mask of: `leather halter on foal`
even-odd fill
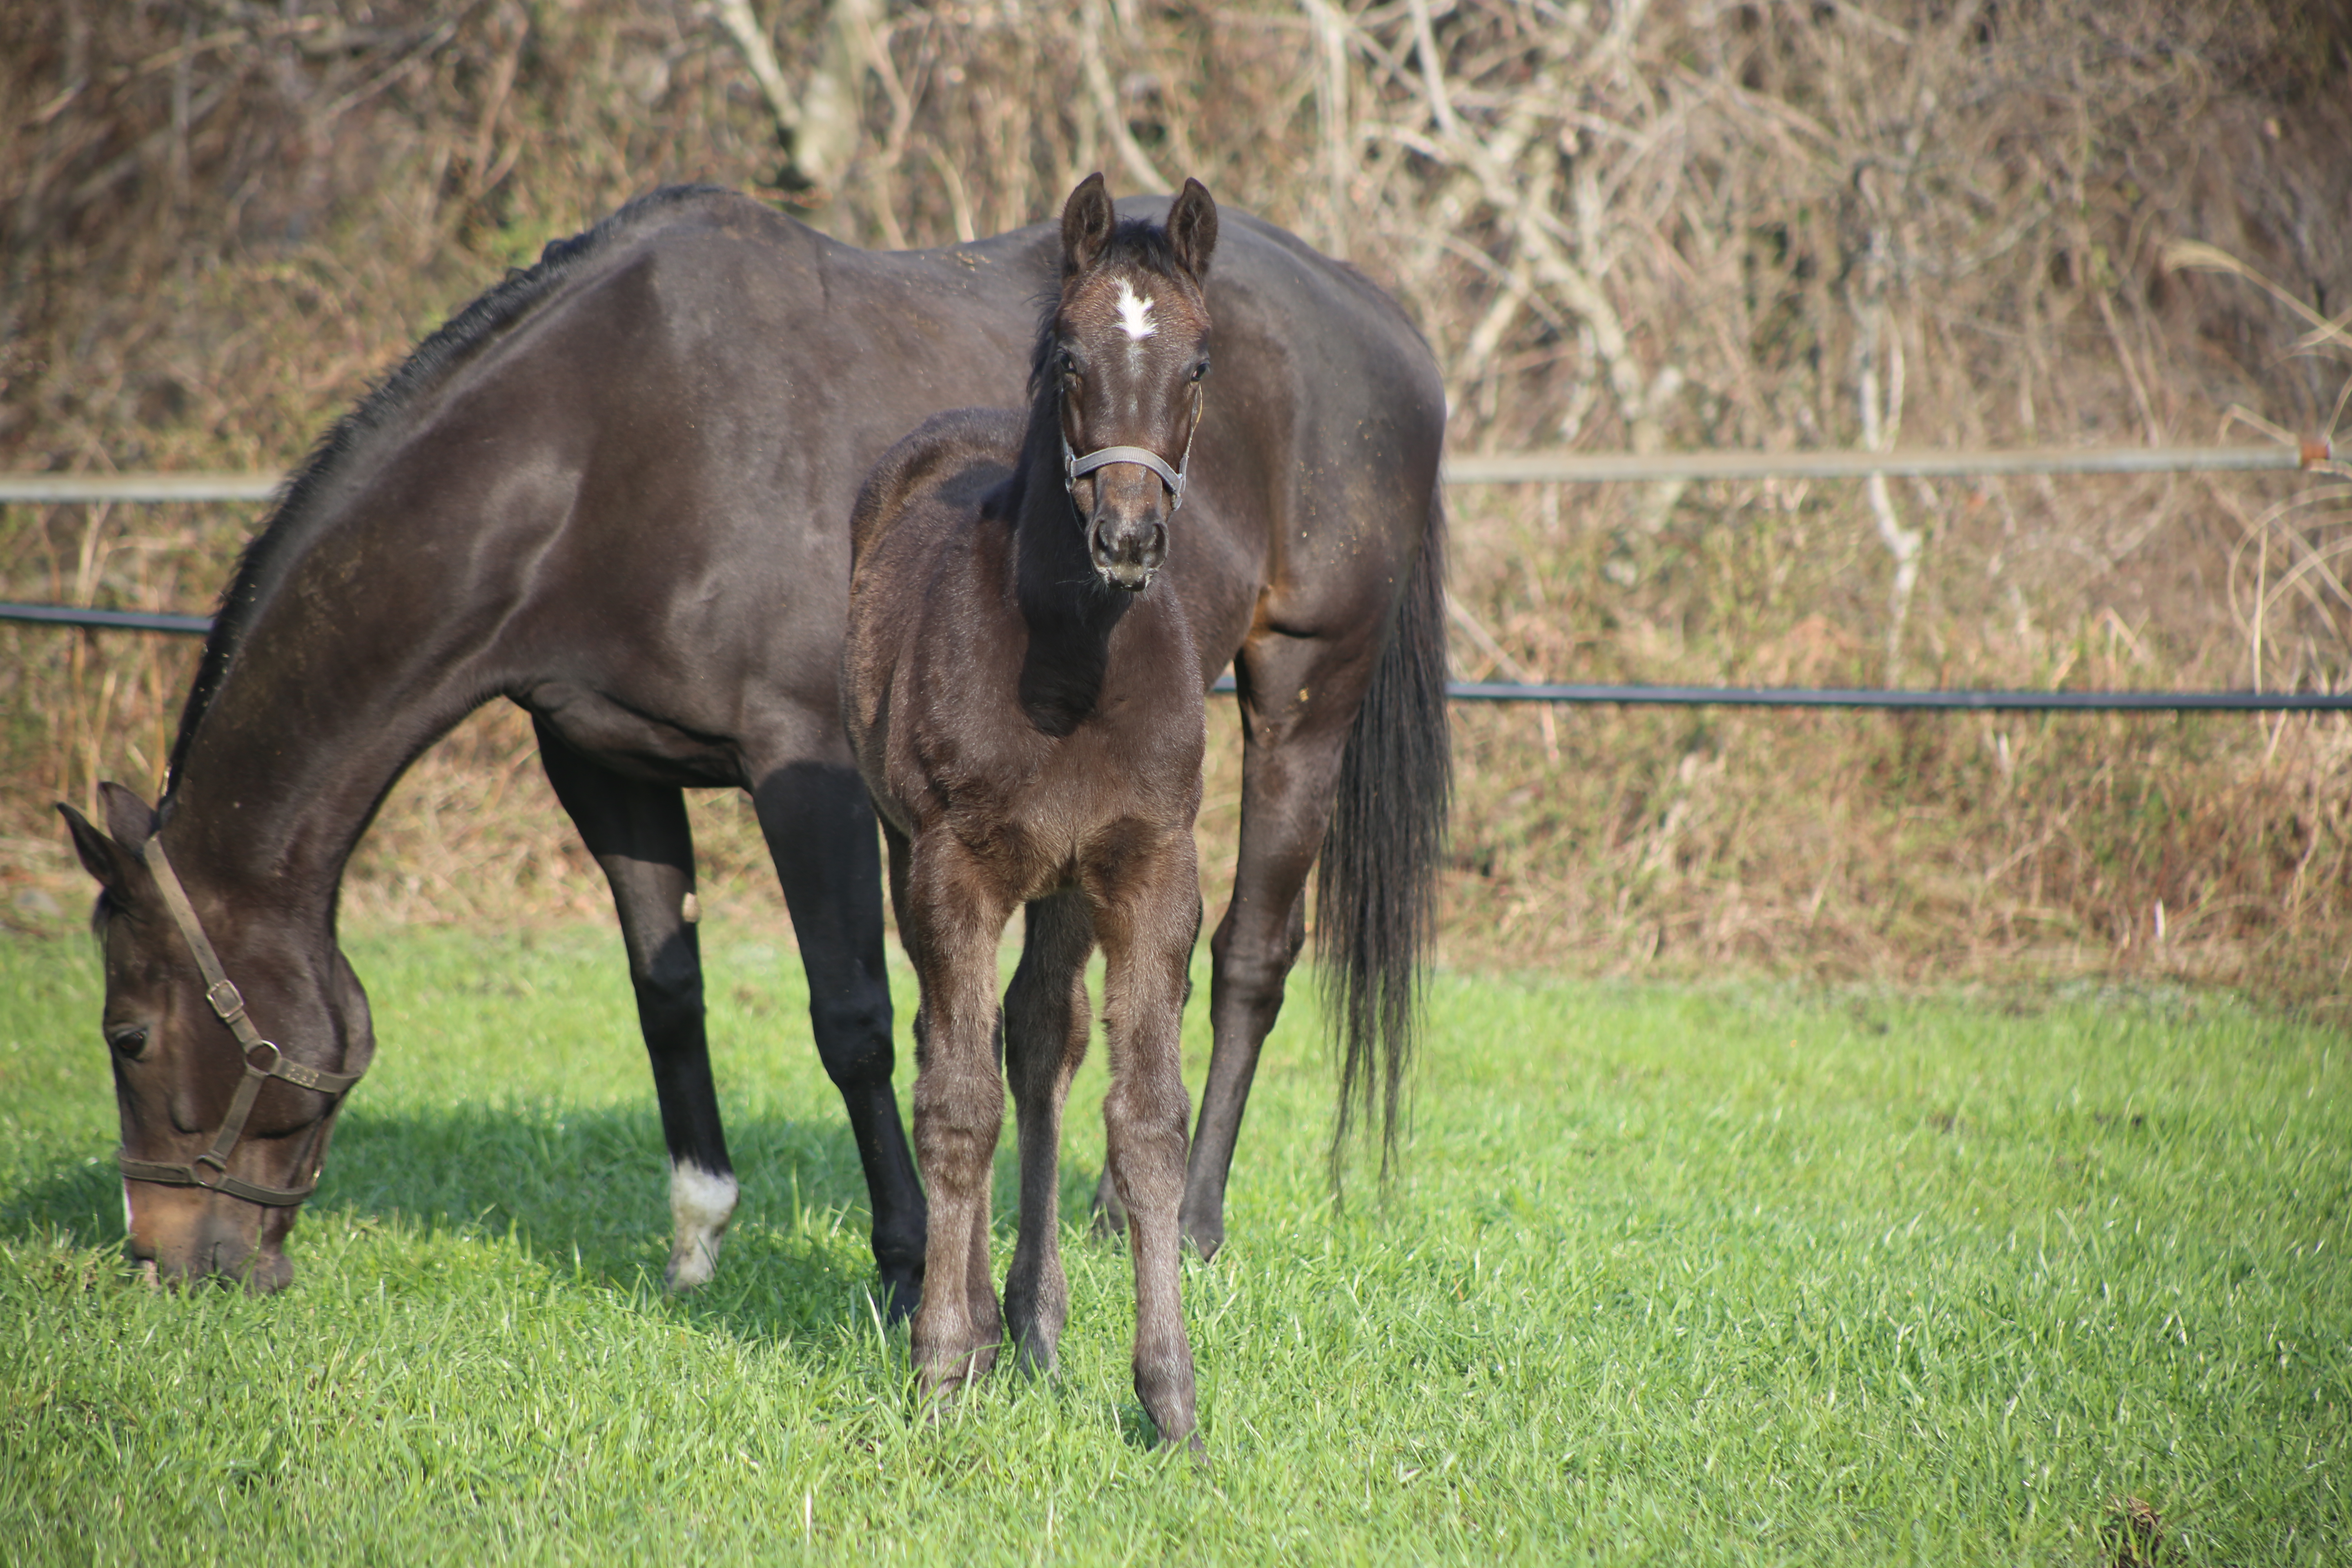
[[[1118,463],[1139,464],[1155,473],[1171,494],[1171,513],[1182,506],[1190,452],[1200,424],[1202,409],[1202,388],[1197,381],[1193,383],[1193,416],[1184,451],[1173,468],[1150,449],[1130,446],[1109,446],[1078,456],[1070,446],[1066,435],[1063,438],[1066,490],[1074,491],[1076,479],[1101,468]]]
[[[288,1059],[277,1045],[261,1037],[247,1015],[239,989],[228,979],[155,835],[148,838],[142,852],[175,924],[193,952],[206,986],[206,1002],[236,1039],[246,1068],[222,1126],[211,1147],[189,1163],[171,1163],[135,1160],[118,1149],[118,1163],[125,1178],[161,1184],[200,1187],[267,1206],[298,1206],[315,1191],[323,1167],[328,1116],[321,1116],[308,1181],[294,1189],[265,1186],[231,1175],[226,1168],[263,1082],[273,1077],[329,1096],[347,1093],[363,1074],[329,1072]]]

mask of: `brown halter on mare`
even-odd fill
[[[344,1095],[361,1079],[362,1073],[333,1073],[289,1059],[278,1046],[262,1037],[247,1015],[240,991],[227,976],[156,836],[149,837],[142,852],[174,923],[189,947],[206,984],[205,1001],[236,1038],[246,1069],[213,1145],[190,1162],[176,1163],[136,1160],[119,1148],[116,1158],[124,1178],[167,1185],[199,1187],[270,1207],[298,1206],[315,1191],[323,1167],[331,1112],[320,1118],[309,1179],[298,1187],[278,1188],[248,1182],[229,1173],[226,1168],[263,1084],[272,1077],[325,1095]],[[209,1181],[202,1173],[208,1169],[217,1173]]]

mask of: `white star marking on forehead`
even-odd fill
[[[1154,301],[1150,296],[1137,296],[1127,278],[1118,279],[1119,294],[1117,302],[1121,326],[1132,342],[1139,342],[1156,333],[1150,316]]]

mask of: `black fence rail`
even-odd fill
[[[1470,682],[1448,684],[1448,698],[1461,702],[1543,702],[1558,704],[1928,710],[2004,711],[2330,711],[2352,709],[2352,693],[2272,691],[2121,691],[1679,687]],[[210,617],[0,602],[0,620],[89,628],[205,636],[211,627]],[[1212,691],[1231,694],[1237,687],[1229,674],[1213,682]]]

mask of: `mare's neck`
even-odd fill
[[[331,923],[344,866],[383,800],[410,762],[479,700],[481,677],[456,651],[440,648],[450,607],[437,600],[414,604],[393,595],[358,613],[349,586],[334,582],[333,562],[297,561],[243,629],[240,646],[179,753],[163,815],[164,844],[193,894],[258,898],[273,908]],[[306,599],[340,596],[348,614],[305,615]]]
[[[1029,721],[1048,736],[1066,735],[1097,710],[1108,666],[1111,634],[1136,603],[1136,596],[1103,583],[1087,551],[1085,525],[1062,479],[1058,410],[1047,415],[1043,406],[1033,417],[1013,495],[1015,601],[1027,627],[1028,640],[1019,683],[1019,701]]]

